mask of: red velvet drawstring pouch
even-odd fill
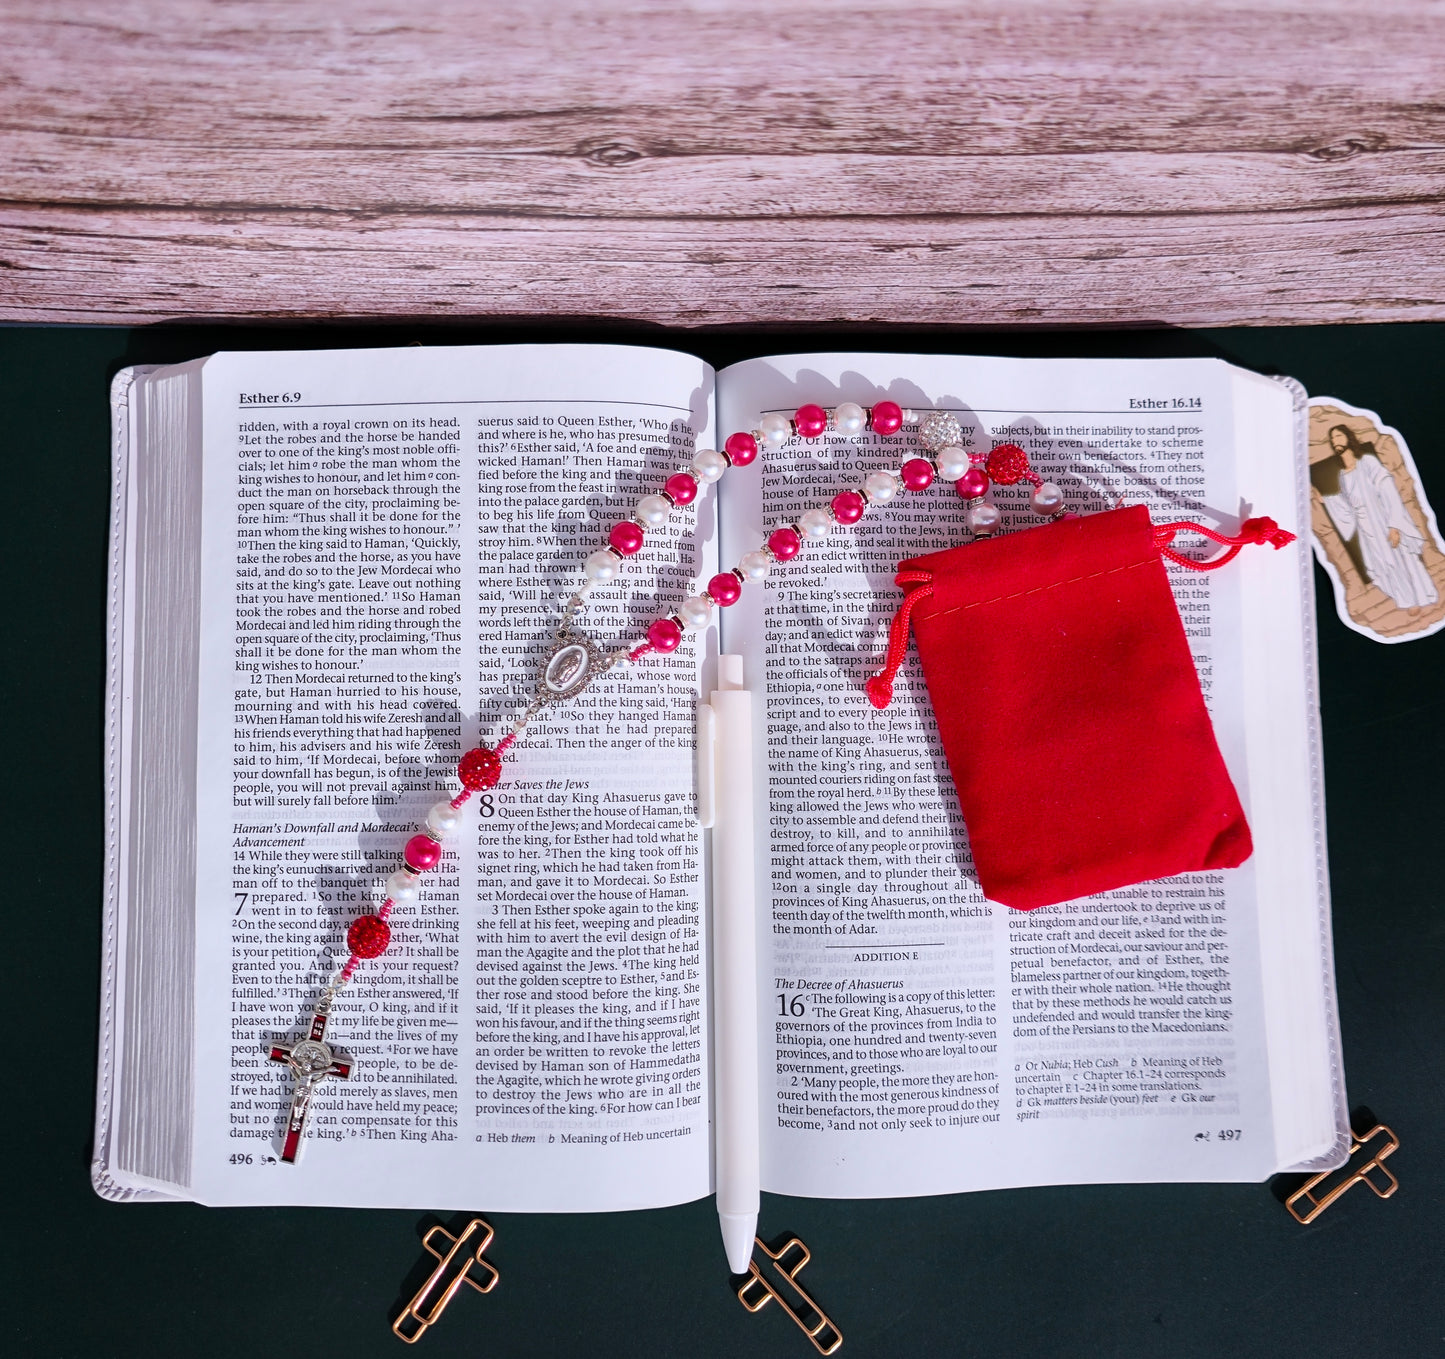
[[[1248,520],[1234,539],[1194,524],[1153,525],[1146,506],[1132,506],[979,541],[901,563],[895,580],[907,592],[893,624],[887,666],[866,686],[873,705],[885,708],[912,629],[983,892],[990,899],[1025,910],[1190,871],[1223,869],[1241,864],[1253,851],[1249,826],[1217,744],[1163,558],[1200,570],[1221,567],[1250,542],[1282,547],[1294,537],[1267,519]],[[1170,544],[1182,530],[1202,534],[1230,550],[1202,563],[1176,552]]]

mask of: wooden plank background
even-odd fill
[[[1148,0],[994,0],[990,3],[573,3],[466,0],[0,0],[0,320],[133,323],[172,318],[588,315],[686,325],[836,321],[1219,325],[1445,318],[1445,7],[1439,0],[1238,4]]]

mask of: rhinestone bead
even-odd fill
[[[376,915],[367,913],[354,919],[347,933],[347,945],[353,955],[360,958],[374,958],[381,955],[389,945],[390,939],[389,924]]]
[[[961,424],[955,415],[946,411],[930,411],[923,414],[919,422],[919,440],[922,446],[932,452],[936,452],[946,447],[959,445],[963,436]]]
[[[986,462],[986,467],[989,477],[996,483],[1002,485],[1013,485],[1025,477],[1029,470],[1028,456],[1022,448],[1014,444],[1004,444],[996,447],[989,453]]]
[[[902,408],[895,402],[885,400],[874,405],[871,411],[871,422],[874,433],[886,436],[897,433],[903,422]]]
[[[474,792],[484,791],[496,786],[500,780],[502,769],[502,759],[493,749],[483,746],[467,751],[458,763],[458,778],[464,788]]]

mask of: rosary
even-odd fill
[[[835,527],[856,525],[871,506],[889,504],[903,491],[923,492],[937,479],[952,483],[968,505],[967,524],[976,538],[991,535],[1001,522],[1000,510],[985,498],[990,485],[1031,484],[1033,511],[1049,519],[1065,517],[1063,491],[1034,472],[1022,447],[1004,443],[986,453],[966,451],[960,421],[948,411],[905,412],[896,402],[882,400],[868,409],[849,401],[830,409],[806,403],[790,417],[777,413],[763,414],[754,430],[729,434],[721,451],[698,450],[688,468],[667,478],[660,492],[642,496],[630,517],[613,525],[606,545],[585,559],[582,585],[567,602],[528,706],[494,747],[482,745],[463,754],[457,768],[460,792],[433,805],[402,851],[403,865],[386,880],[382,906],[351,921],[346,940],[350,955],[318,995],[307,1036],[297,1043],[269,1045],[270,1060],[287,1065],[295,1083],[280,1155],[285,1164],[297,1161],[316,1085],[328,1077],[349,1078],[354,1065],[324,1041],[333,1002],[364,960],[379,957],[391,942],[390,916],[396,906],[416,904],[422,876],[441,862],[445,840],[459,830],[466,801],[500,783],[503,756],[542,707],[574,697],[599,675],[628,667],[648,655],[675,652],[686,634],[706,628],[716,608],[727,608],[740,599],[744,585],[763,583],[773,568],[797,557],[806,543],[821,544]],[[728,468],[753,464],[763,447],[779,448],[795,435],[811,442],[830,432],[852,439],[868,430],[886,438],[916,419],[918,444],[927,455],[911,457],[897,470],[872,471],[858,488],[839,491],[826,506],[807,509],[796,521],[771,530],[763,547],[744,553],[734,568],[711,577],[704,589],[683,599],[674,613],[654,619],[640,644],[607,652],[572,625],[592,589],[617,580],[627,559],[641,552],[647,530],[661,528],[675,509],[694,503],[702,487],[719,481]],[[887,706],[876,675],[867,690],[875,707]]]

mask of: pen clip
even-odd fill
[[[699,703],[697,718],[697,814],[700,827],[706,829],[714,827],[716,812],[715,755],[716,729],[716,716],[714,708],[710,704]]]

